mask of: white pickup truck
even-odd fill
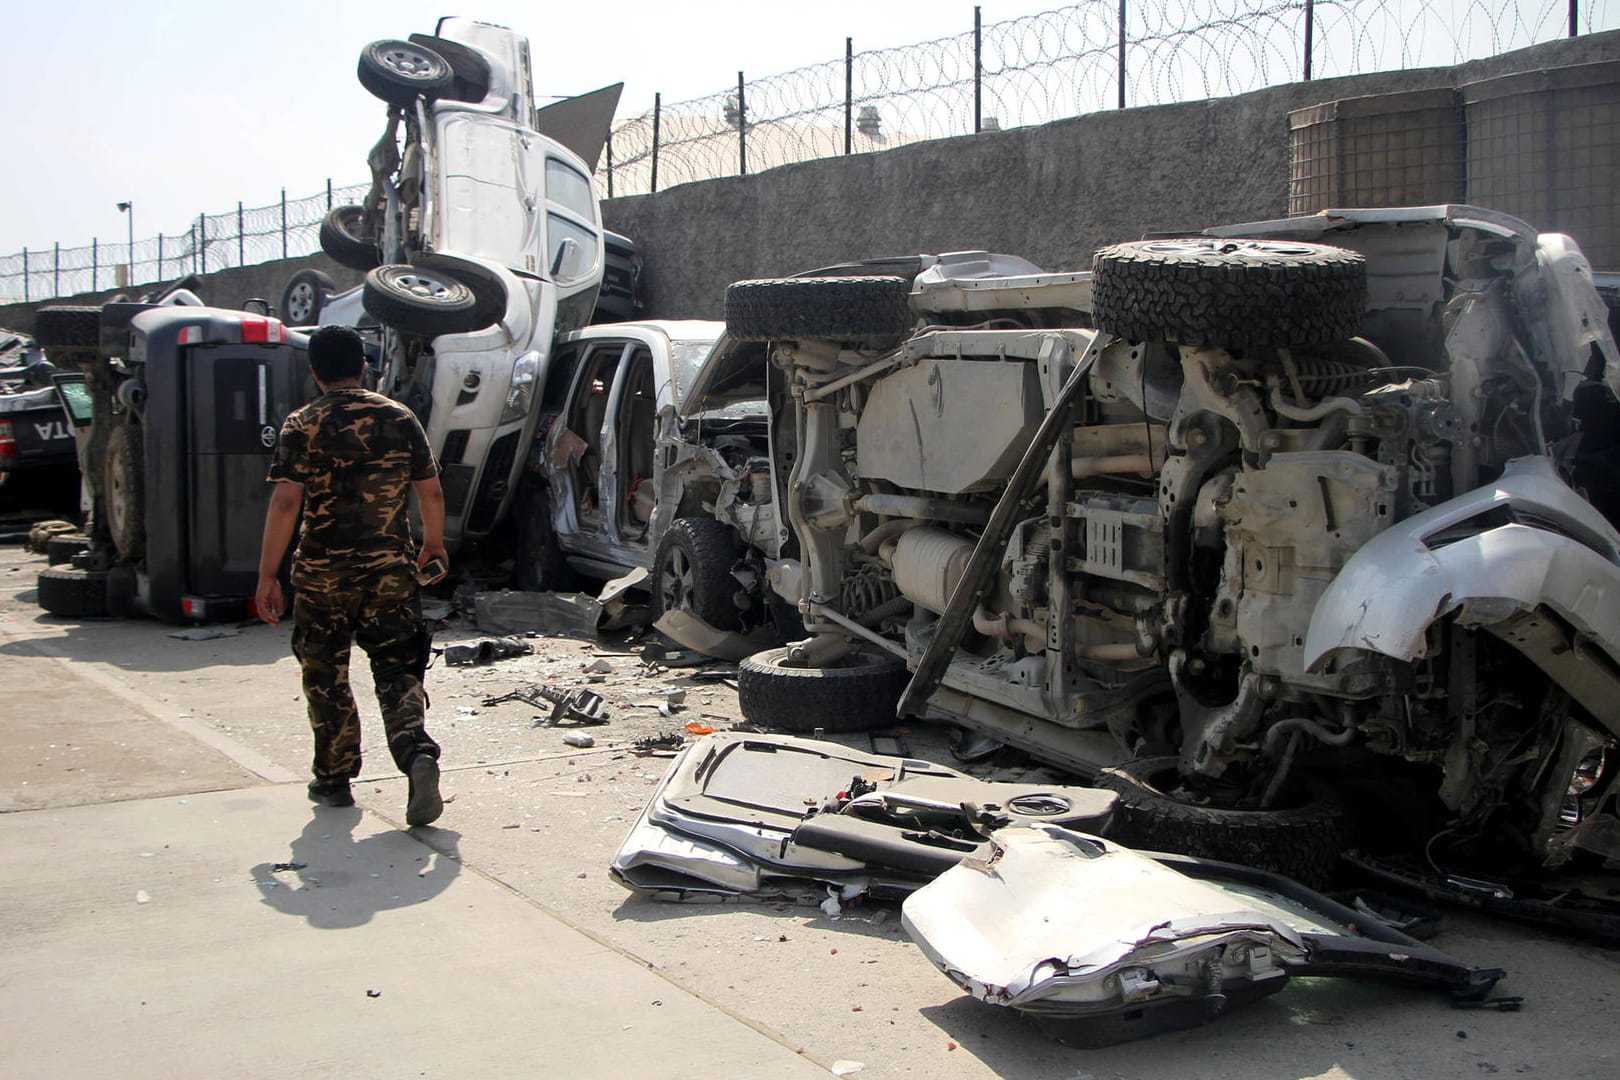
[[[618,86],[568,101],[564,115],[534,108],[528,41],[509,29],[465,18],[444,18],[433,35],[374,42],[361,51],[358,74],[362,84],[387,104],[387,128],[368,156],[373,182],[363,205],[335,207],[321,227],[322,250],[342,265],[368,272],[364,285],[327,298],[313,279],[289,285],[289,300],[314,301],[298,310],[312,321],[378,327],[377,389],[415,410],[441,463],[446,502],[446,539],[452,546],[484,536],[505,515],[534,430],[533,393],[545,376],[555,335],[581,327],[590,319],[603,278],[605,241],[589,158],[597,153],[618,95]]]

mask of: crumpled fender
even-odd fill
[[[1620,536],[1604,517],[1558,477],[1549,458],[1535,457],[1511,461],[1497,484],[1472,491],[1390,527],[1351,557],[1317,604],[1306,636],[1303,659],[1307,670],[1318,671],[1333,651],[1346,648],[1372,651],[1406,662],[1426,657],[1426,631],[1435,621],[1457,610],[1475,626],[1486,626],[1544,605],[1620,662]],[[1519,523],[1494,526],[1434,548],[1427,542],[1435,535],[1503,505],[1511,508],[1522,521],[1545,522],[1549,528]]]

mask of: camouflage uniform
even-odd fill
[[[398,767],[406,773],[417,753],[439,758],[439,747],[425,732],[422,678],[425,640],[407,508],[411,482],[437,476],[437,467],[419,422],[405,407],[362,388],[335,389],[290,415],[284,424],[268,480],[300,482],[304,489],[303,517],[291,577],[295,590],[292,650],[299,660],[315,746],[313,770],[317,783],[346,782],[361,771],[361,726],[349,683],[351,638],[368,654],[390,750]]]

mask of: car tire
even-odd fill
[[[810,733],[820,728],[827,732],[858,732],[894,724],[898,702],[911,676],[904,663],[887,652],[857,648],[836,664],[820,668],[790,666],[788,646],[758,652],[739,663],[738,694],[740,710],[747,721],[792,733]]]
[[[480,329],[501,321],[507,316],[508,296],[505,284],[497,274],[476,262],[438,253],[423,253],[413,258],[413,265],[429,271],[443,272],[467,285],[473,292],[477,302],[475,312]]]
[[[686,610],[719,630],[732,631],[741,629],[741,611],[734,601],[735,594],[743,587],[731,573],[742,553],[741,543],[734,528],[709,518],[689,517],[675,520],[665,532],[656,547],[650,583],[654,621],[668,610]]]
[[[86,534],[74,532],[52,535],[45,543],[45,549],[48,565],[53,566],[68,564],[77,555],[89,550],[90,538]]]
[[[860,348],[889,348],[905,338],[916,321],[909,305],[910,284],[903,278],[887,276],[747,280],[729,285],[725,297],[725,323],[730,336],[745,341],[792,339],[830,340]]]
[[[144,428],[134,424],[124,424],[114,428],[108,440],[103,473],[103,503],[106,513],[108,531],[119,554],[132,562],[143,557],[145,552],[144,509]]]
[[[516,519],[518,541],[513,580],[518,588],[527,591],[568,591],[575,585],[576,577],[557,539],[553,519],[551,493],[546,487],[531,479],[526,479],[517,496]]]
[[[62,305],[40,308],[35,315],[33,335],[38,345],[47,351],[55,349],[99,349],[101,308],[97,306]]]
[[[1287,876],[1315,889],[1328,885],[1348,833],[1349,816],[1346,806],[1324,786],[1303,787],[1293,805],[1265,810],[1232,809],[1189,803],[1170,794],[1176,784],[1178,757],[1170,755],[1142,758],[1099,771],[1094,786],[1117,792],[1119,799],[1109,835],[1118,842],[1136,848],[1171,852],[1247,865]]]
[[[362,49],[357,66],[357,76],[362,86],[379,99],[398,107],[410,106],[419,97],[429,100],[442,96],[451,89],[454,73],[450,64],[439,52],[423,44],[390,39],[372,42]]]
[[[377,267],[367,275],[362,292],[362,307],[382,324],[402,332],[428,337],[475,331],[488,326],[487,309],[469,284],[442,270],[398,264]]]
[[[330,277],[319,270],[306,269],[297,272],[289,280],[282,297],[281,310],[282,320],[286,325],[296,327],[317,325],[322,308],[336,287]]]
[[[360,231],[364,218],[364,208],[357,205],[345,205],[331,209],[322,221],[318,231],[319,245],[323,253],[345,268],[367,273],[381,264],[381,257],[375,240],[365,236]]]
[[[1097,327],[1128,341],[1161,341],[1232,349],[1323,345],[1355,336],[1365,310],[1367,293],[1365,260],[1357,253],[1326,245],[1244,239],[1186,238],[1120,244],[1097,251],[1093,261],[1093,316]]]
[[[52,614],[73,617],[99,617],[108,615],[108,572],[54,567],[41,572],[37,579],[37,602],[42,609]]]

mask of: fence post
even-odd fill
[[[1305,0],[1304,58],[1303,67],[1303,81],[1312,81],[1312,63],[1314,32],[1314,0]],[[1572,4],[1576,1],[1571,0]]]
[[[658,187],[658,171],[661,113],[661,93],[655,93],[655,103],[653,116],[652,153],[650,193],[656,194]]]
[[[238,266],[245,265],[245,256],[244,219],[243,204],[239,200],[238,207],[237,223],[238,231]]]
[[[53,298],[60,297],[60,243],[56,242],[54,246],[53,259]]]
[[[1568,31],[1568,37],[1573,39],[1578,36],[1579,32],[1578,27],[1578,14],[1579,0],[1569,0]]]
[[[201,273],[207,274],[208,270],[206,251],[207,236],[206,231],[206,213],[199,214],[197,249],[199,253],[201,268]]]
[[[853,113],[852,90],[853,83],[852,72],[853,51],[852,46],[852,37],[846,37],[845,76],[845,89],[846,93],[845,108],[844,155],[852,154],[852,131]]]
[[[157,253],[158,267],[157,280],[161,283],[164,278],[164,273],[163,234],[160,232],[157,237]]]
[[[99,266],[99,240],[93,237],[92,244],[92,293],[99,290],[98,280]]]
[[[333,207],[333,192],[331,179],[327,177],[326,184],[326,207],[329,212]]]
[[[1118,38],[1118,108],[1122,110],[1126,108],[1126,34],[1127,0],[1120,0],[1119,5]]]
[[[22,252],[23,264],[23,281],[24,303],[30,302],[29,283],[29,264],[28,251],[25,246]]]
[[[739,176],[747,176],[747,161],[746,132],[747,124],[744,79],[743,71],[739,71],[737,84],[739,147]]]
[[[286,195],[284,186],[281,190],[281,199],[280,203],[281,221],[282,259],[288,259],[287,211],[286,206]]]
[[[608,133],[606,144],[607,197],[611,200],[614,196],[613,168],[614,169],[612,132],[611,128]]]
[[[977,5],[974,8],[974,134],[982,132],[982,24],[981,7]]]

